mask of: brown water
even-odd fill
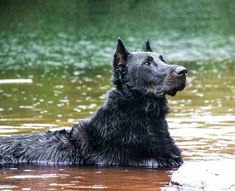
[[[30,74],[26,71],[16,74],[11,74],[12,78],[19,80],[9,80],[9,76],[5,75],[5,80],[0,80],[0,95],[1,105],[0,132],[1,136],[7,136],[12,134],[31,133],[44,131],[51,129],[70,128],[74,122],[80,119],[88,117],[105,101],[105,96],[107,91],[112,88],[110,81],[111,75],[110,66],[92,69],[60,68],[47,73],[37,70],[37,72]],[[185,161],[229,159],[235,159],[235,109],[234,105],[235,95],[235,91],[234,87],[235,81],[234,70],[232,66],[229,70],[202,72],[198,72],[193,69],[189,72],[188,85],[184,91],[179,93],[174,97],[169,97],[169,105],[171,109],[168,119],[171,134],[175,139],[178,145],[183,151],[183,156]],[[159,170],[155,169],[133,168],[110,168],[46,167],[26,166],[5,167],[0,169],[0,190],[99,190],[103,189],[114,190],[169,190],[175,188],[167,186],[174,169]],[[188,63],[183,64],[188,66]]]
[[[64,168],[44,167],[39,167],[30,166],[24,167],[2,169],[1,171],[4,172],[0,179],[1,184],[0,189],[17,190],[85,190],[150,190],[158,190],[169,182],[171,172],[164,170],[158,170],[131,168],[76,168],[68,167]]]

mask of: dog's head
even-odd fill
[[[145,95],[149,95],[160,98],[164,97],[167,94],[174,96],[177,92],[183,90],[186,85],[186,76],[187,70],[183,66],[175,65],[171,65],[167,64],[162,55],[152,52],[152,49],[148,40],[144,43],[144,47],[142,52],[129,52],[125,47],[122,41],[118,39],[116,50],[114,55],[113,64],[113,83],[117,85],[117,87],[121,88],[125,86],[131,90],[136,91]]]

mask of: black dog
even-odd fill
[[[113,82],[117,87],[110,91],[106,102],[90,119],[83,121],[76,125],[69,131],[64,131],[46,132],[41,134],[21,135],[0,138],[0,164],[34,163],[38,164],[65,165],[91,165],[106,166],[110,165],[119,166],[125,166],[168,167],[179,166],[183,162],[181,158],[181,151],[175,144],[169,133],[167,122],[165,119],[168,110],[166,94],[174,95],[185,87],[186,83],[186,69],[181,66],[166,64],[162,56],[156,53],[153,53],[148,40],[145,43],[143,52],[128,52],[124,46],[121,40],[118,40],[116,51],[114,55],[113,66]]]

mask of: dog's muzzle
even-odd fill
[[[182,91],[185,88],[186,84],[186,76],[187,70],[186,68],[182,66],[178,66],[167,78],[165,81],[165,90],[167,94],[174,96],[178,91]]]

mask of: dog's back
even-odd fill
[[[0,137],[0,164],[9,164],[26,163],[49,164],[55,164],[60,165],[67,164],[65,165],[73,164],[82,163],[80,155],[81,155],[78,141],[76,147],[72,141],[70,132],[64,130],[60,130],[62,131],[58,131],[52,132],[50,131],[38,134],[22,135],[18,135],[7,137]]]

